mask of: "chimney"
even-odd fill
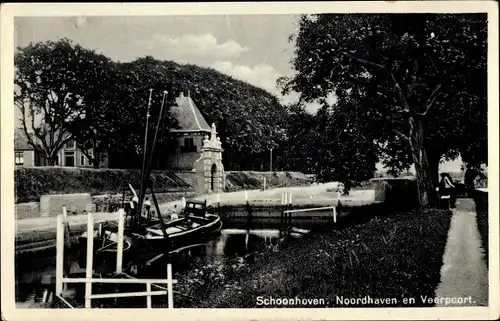
[[[184,93],[182,90],[179,95],[180,98],[184,98]]]
[[[187,93],[187,97],[190,97],[190,90],[188,90]]]

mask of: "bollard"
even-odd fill
[[[85,308],[91,308],[92,283],[93,271],[93,257],[94,251],[93,247],[94,241],[94,230],[93,217],[91,212],[88,213],[87,230],[87,251],[86,272],[85,295]]]
[[[171,263],[168,263],[167,267],[167,271],[168,287],[167,285],[168,307],[169,309],[173,309],[174,308],[173,295],[173,280],[172,267]]]
[[[117,254],[116,269],[116,273],[121,273],[122,271],[123,254],[124,236],[124,209],[120,208],[119,211],[118,233]]]
[[[62,295],[63,291],[63,283],[64,271],[63,273],[64,265],[64,238],[65,240],[64,233],[64,215],[59,214],[57,217],[56,245],[56,295]]]

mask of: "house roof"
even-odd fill
[[[176,118],[178,122],[179,128],[171,131],[175,132],[196,132],[201,131],[211,133],[211,128],[199,110],[194,103],[190,96],[185,96],[181,93],[176,99],[177,106],[172,107],[171,112],[172,116]]]
[[[22,128],[16,128],[14,134],[14,149],[17,150],[32,150],[33,148],[28,142],[28,140]]]

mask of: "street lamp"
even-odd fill
[[[273,164],[272,159],[272,155],[273,149],[271,146],[270,151],[270,172],[274,171],[273,170],[272,165]]]

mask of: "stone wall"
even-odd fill
[[[370,180],[375,184],[375,202],[384,203],[394,208],[403,209],[410,209],[418,206],[418,196],[416,180],[412,177],[405,177],[401,178],[379,178]]]
[[[63,206],[66,206],[68,214],[76,214],[87,213],[92,211],[92,198],[90,194],[86,193],[81,193],[77,194],[66,194],[44,195],[40,198],[40,216],[43,217],[56,216],[57,214],[62,213]]]
[[[40,202],[33,202],[16,204],[15,209],[16,219],[27,219],[31,218],[56,216],[58,213],[62,213],[62,206],[66,205],[68,215],[73,215],[84,214],[88,211],[97,212],[113,212],[120,208],[122,200],[122,194],[89,196],[91,194],[64,194],[60,195],[43,195]],[[179,192],[157,193],[156,196],[159,204],[182,199],[182,197],[191,198],[197,195],[194,191],[177,191]],[[151,195],[145,194],[149,198],[153,205]],[[126,201],[130,198],[127,194]]]

